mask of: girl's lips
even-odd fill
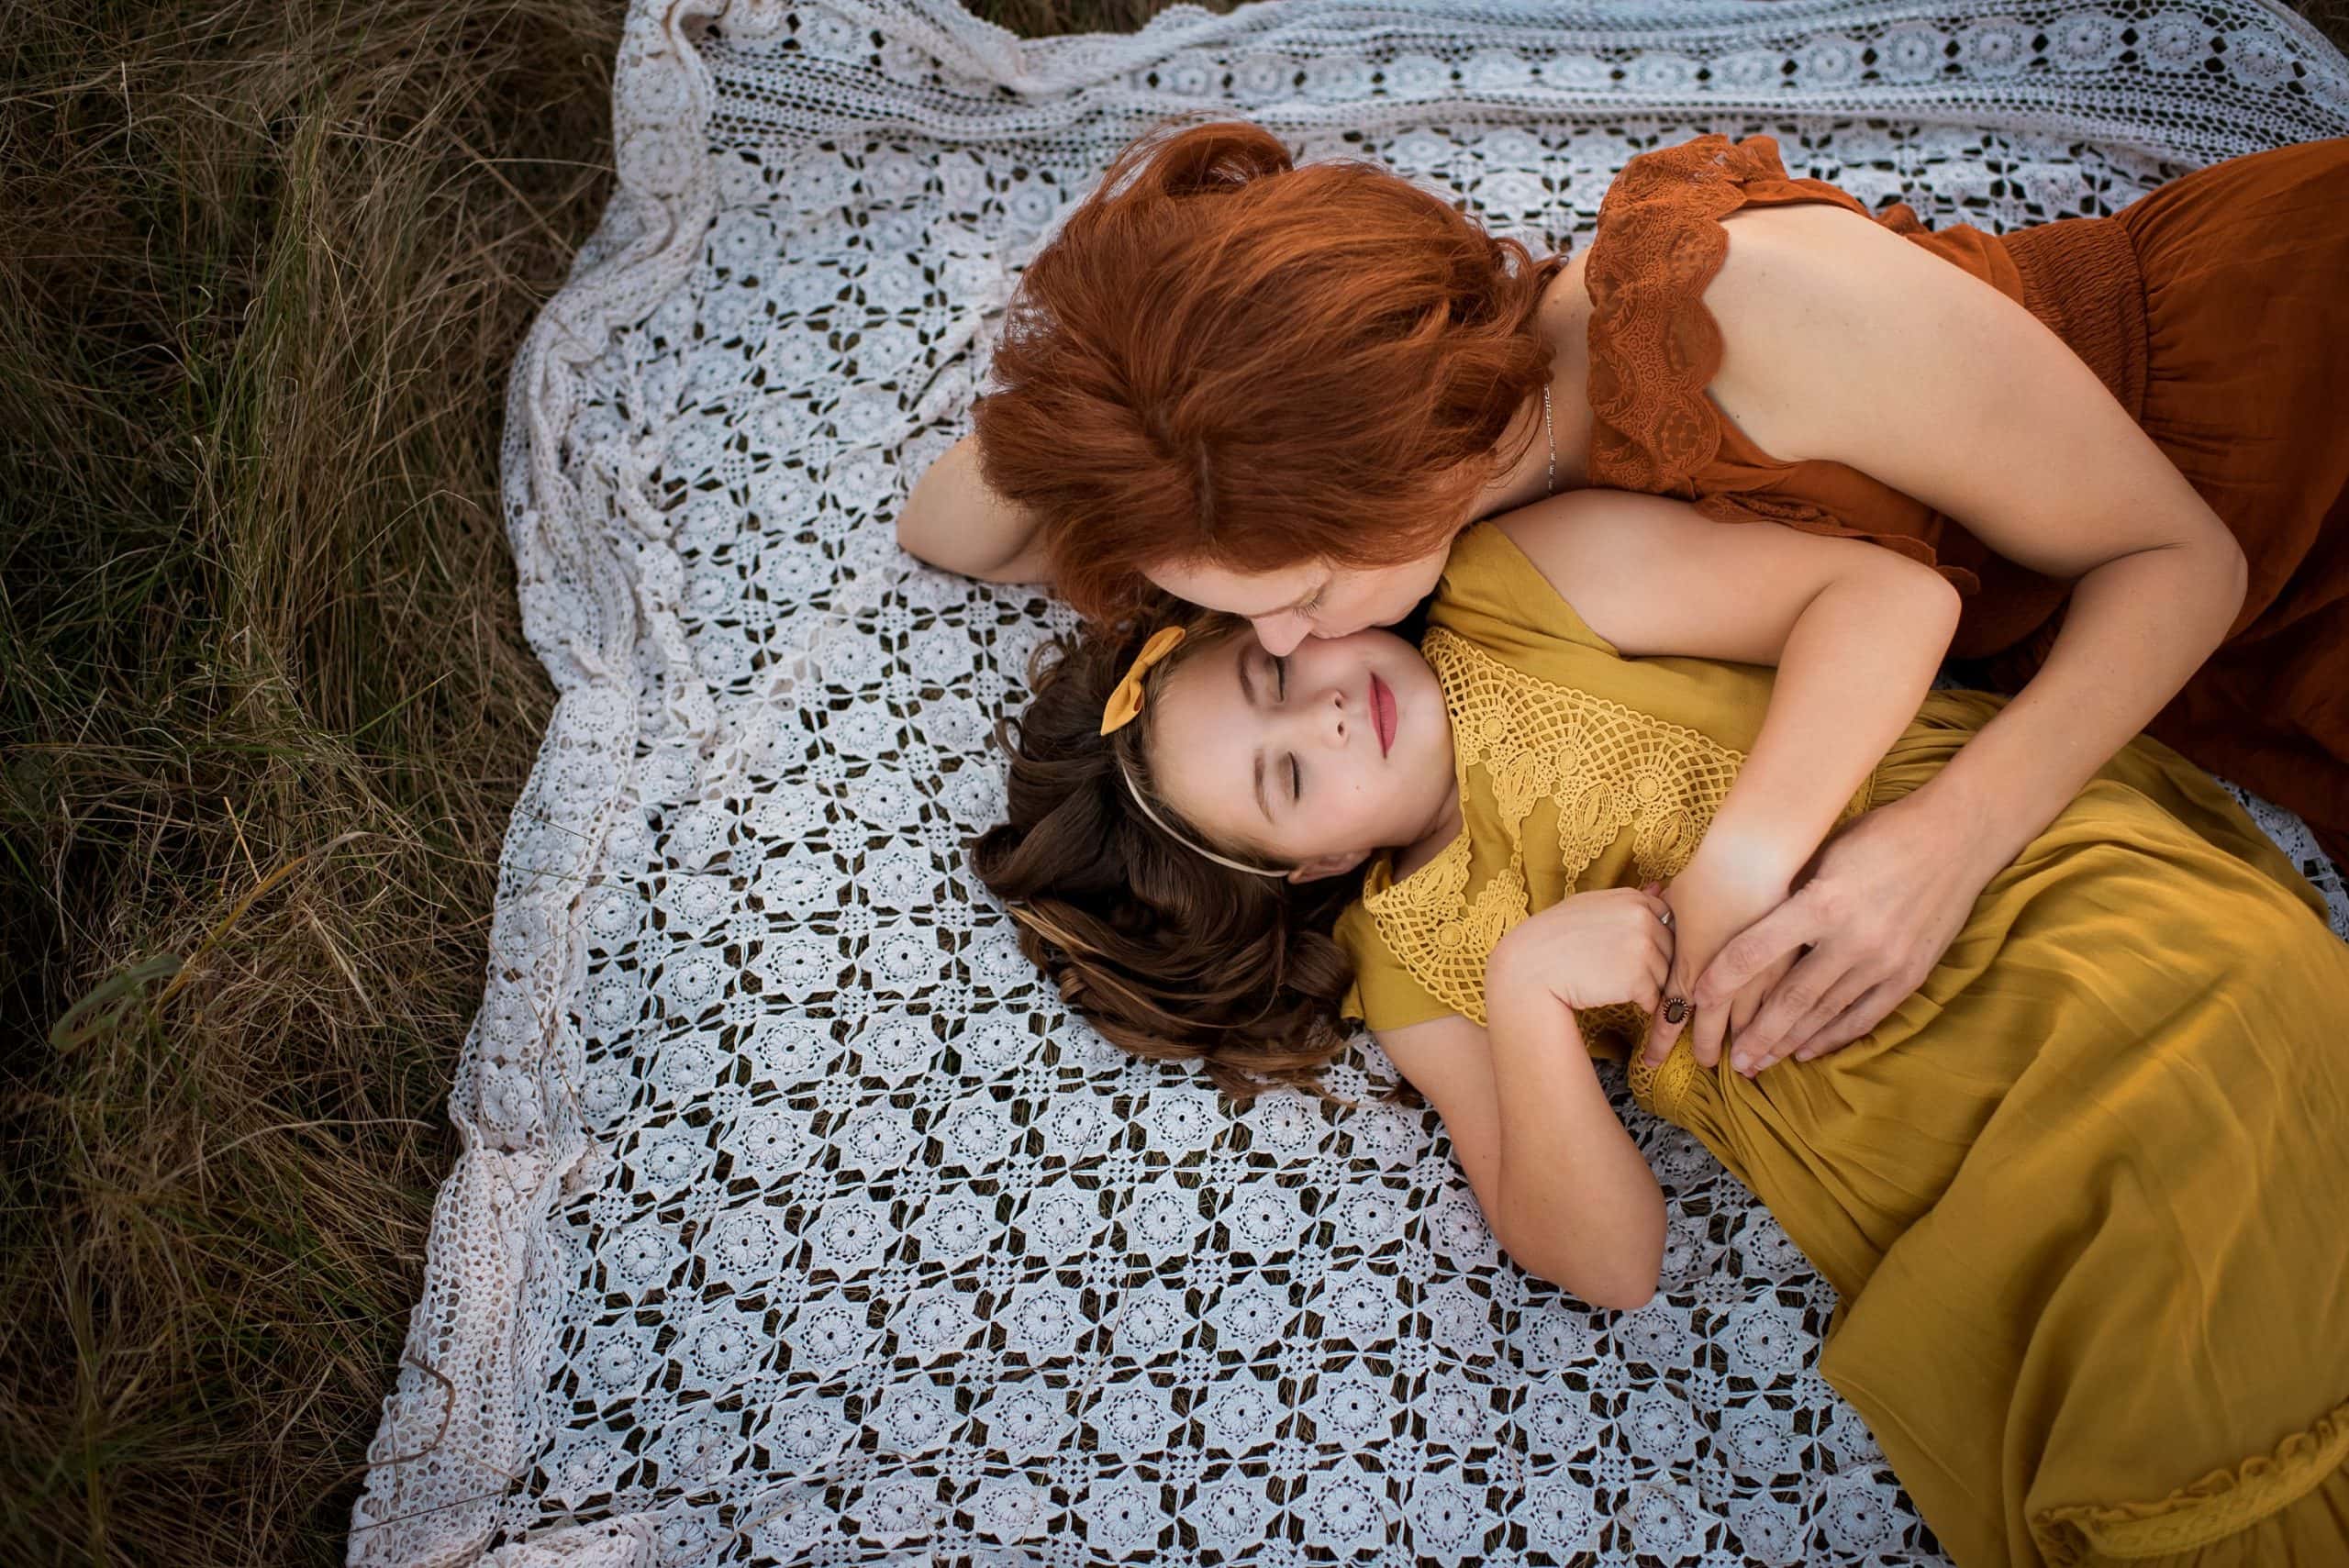
[[[1381,745],[1383,757],[1390,753],[1397,721],[1395,700],[1391,692],[1374,673],[1370,677],[1371,699],[1375,727]]]

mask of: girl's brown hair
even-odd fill
[[[1213,124],[1137,141],[1026,271],[992,365],[996,385],[974,413],[982,472],[989,487],[1036,514],[1059,589],[1085,615],[1113,619],[1136,606],[1149,565],[1196,561],[1255,573],[1321,560],[1352,566],[1388,566],[1440,550],[1466,520],[1477,492],[1534,437],[1530,425],[1508,454],[1497,451],[1511,422],[1548,378],[1551,353],[1534,321],[1543,288],[1562,263],[1491,236],[1441,198],[1365,161],[1296,164],[1277,139],[1250,124]]]
[[[1145,741],[1152,711],[1108,737],[1098,733],[1104,706],[1153,627],[1106,629],[1041,649],[1030,674],[1035,695],[1022,717],[997,728],[1009,757],[1008,819],[974,843],[974,870],[1019,920],[1021,949],[1054,981],[1067,1003],[1122,1050],[1152,1059],[1197,1059],[1219,1089],[1245,1100],[1272,1081],[1322,1093],[1319,1071],[1346,1048],[1337,1009],[1353,978],[1353,963],[1330,931],[1360,882],[1353,875],[1298,884],[1218,866],[1139,811],[1120,771],[1125,770],[1174,831],[1207,843],[1153,789]],[[1246,628],[1226,617],[1195,615],[1183,647],[1147,676],[1147,691],[1188,658]]]

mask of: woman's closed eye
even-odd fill
[[[1285,656],[1275,656],[1273,660],[1275,676],[1276,700],[1285,700],[1288,659]]]
[[[1302,788],[1301,762],[1293,753],[1288,759],[1291,789],[1289,797],[1293,805],[1301,799]]]

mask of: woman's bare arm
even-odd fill
[[[1050,584],[1052,577],[1032,516],[990,489],[981,474],[975,437],[965,437],[932,463],[918,480],[896,522],[898,545],[920,560],[942,569],[989,581]]]
[[[1929,973],[1982,887],[2057,815],[2100,766],[2154,716],[2226,635],[2243,601],[2246,564],[2229,530],[2076,355],[2024,309],[1986,284],[1853,213],[1796,206],[1732,217],[1730,257],[1706,295],[1724,332],[1725,359],[1712,393],[1727,415],[1775,457],[1841,461],[1937,508],[2009,560],[2076,584],[2062,631],[2038,676],[1923,789],[1831,844],[1813,878],[1768,924],[1733,941],[1698,987],[1700,1009],[1805,944],[1813,949],[1776,990],[1746,1037],[1770,1059],[1831,1049],[1866,1031]]]
[[[2243,599],[2244,558],[2223,523],[2077,356],[2026,310],[1982,281],[1854,214],[1807,206],[1733,219],[1731,258],[1706,296],[1723,327],[1726,355],[1715,398],[1773,456],[1842,462],[1935,507],[2009,560],[2076,584],[2063,630],[2040,677],[1946,772],[1938,793],[1995,796],[2004,821],[1985,853],[2002,866],[2047,824],[2097,770],[2152,718],[2224,638]]]

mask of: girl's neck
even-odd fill
[[[1460,837],[1464,825],[1456,778],[1448,789],[1440,809],[1434,814],[1426,828],[1408,844],[1394,851],[1391,873],[1399,881],[1416,872]]]

